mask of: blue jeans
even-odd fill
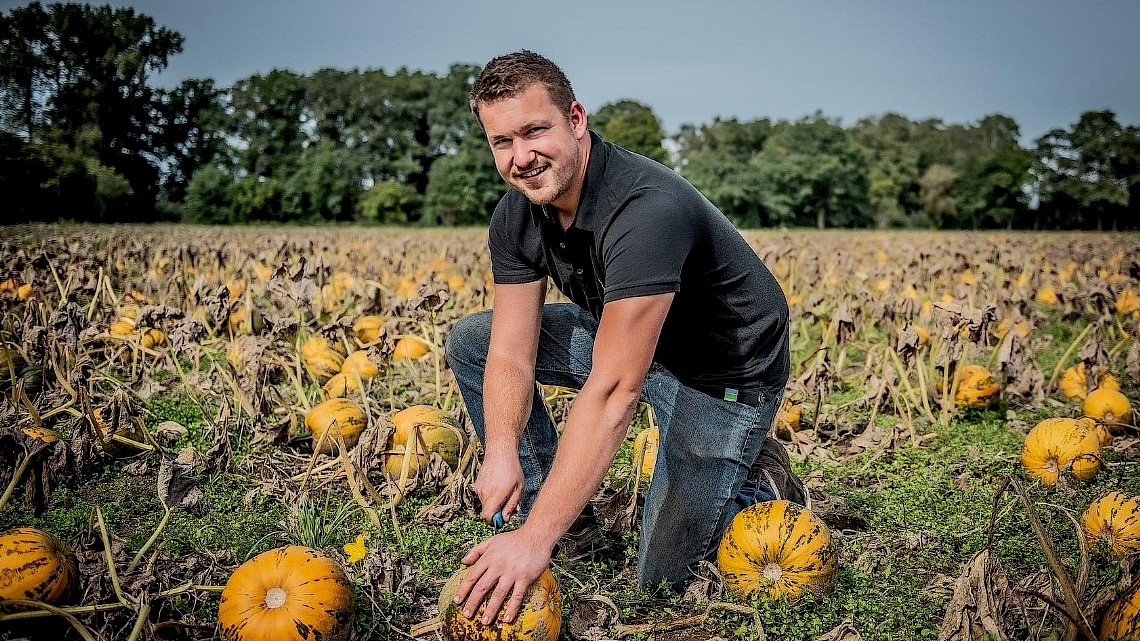
[[[732,517],[747,505],[775,498],[764,480],[748,476],[781,402],[782,389],[763,393],[758,406],[726,401],[686,386],[662,366],[654,362],[647,375],[640,398],[653,407],[660,432],[660,446],[643,513],[638,564],[638,582],[643,586],[653,586],[663,579],[677,586],[689,582],[692,566],[715,555],[721,537]],[[580,389],[590,372],[597,323],[590,314],[570,302],[544,305],[535,373],[537,382]],[[460,319],[447,335],[446,354],[479,439],[486,442],[482,399],[483,377],[490,339],[491,311],[482,311]],[[558,435],[537,385],[530,414],[519,444],[519,457],[524,476],[524,488],[519,507],[520,516],[528,513],[553,463]]]

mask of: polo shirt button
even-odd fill
[[[584,271],[582,268],[577,268],[574,272],[578,275],[582,275]]]
[[[559,243],[559,247],[562,249],[566,249],[566,245],[563,241],[563,243]]]

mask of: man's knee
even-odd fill
[[[491,310],[484,310],[466,316],[460,319],[452,326],[445,340],[445,353],[448,363],[454,369],[457,362],[471,362],[485,359],[490,339],[491,315]]]

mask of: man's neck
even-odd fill
[[[551,203],[551,207],[556,213],[561,227],[566,231],[573,224],[584,186],[591,148],[591,138],[588,131],[582,143],[581,161],[571,190],[560,199]]]

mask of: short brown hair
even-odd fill
[[[569,119],[571,104],[576,100],[570,82],[560,68],[550,60],[527,49],[495,57],[484,68],[475,81],[470,94],[470,109],[478,119],[480,105],[517,96],[530,86],[537,83],[544,86],[553,104]]]

